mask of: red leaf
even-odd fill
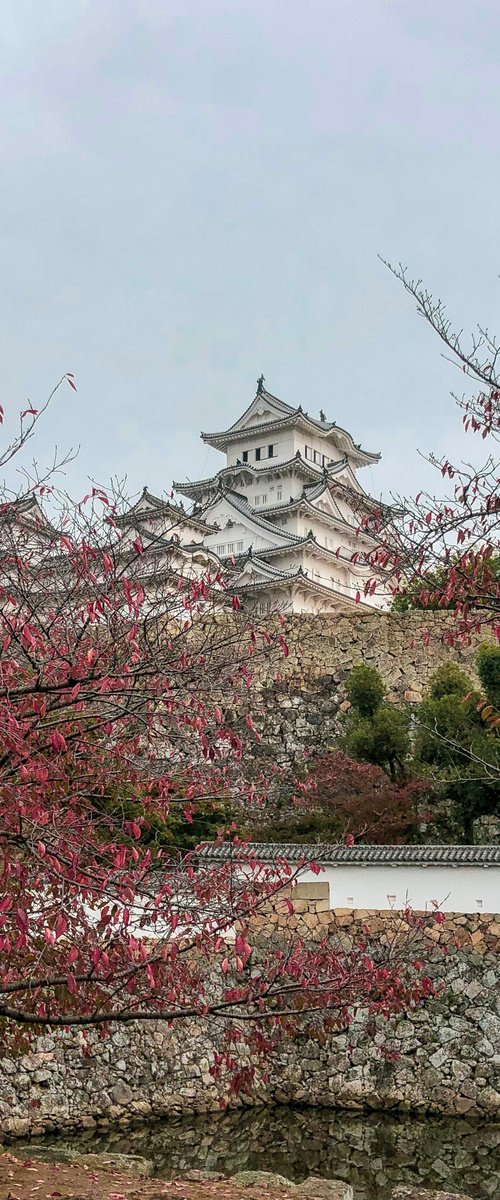
[[[62,734],[58,730],[51,735],[50,739],[50,743],[54,752],[56,753],[66,751],[67,749],[67,745],[65,739]]]
[[[68,927],[68,923],[67,919],[64,914],[60,913],[57,918],[55,927],[55,931],[56,939],[63,935],[66,931]]]

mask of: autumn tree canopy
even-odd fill
[[[430,991],[421,960],[404,940],[387,947],[375,962],[360,948],[349,952],[332,943],[310,947],[298,942],[282,950],[257,954],[251,942],[251,917],[266,899],[292,880],[294,871],[284,859],[269,869],[243,848],[218,866],[182,846],[182,834],[170,846],[158,834],[173,817],[190,828],[201,805],[206,813],[233,797],[266,785],[266,780],[245,780],[245,746],[254,736],[249,698],[255,662],[287,652],[282,630],[272,633],[247,621],[220,570],[182,571],[177,550],[165,543],[152,568],[140,538],[124,541],[116,522],[115,498],[97,487],[77,506],[56,493],[53,478],[34,472],[17,495],[4,491],[0,509],[0,1017],[3,1037],[14,1036],[19,1028],[88,1026],[162,1017],[171,1021],[193,1016],[246,1021],[258,1046],[266,1045],[264,1030],[307,1014],[343,1020],[360,1003],[375,1012],[408,1007]],[[21,455],[41,416],[31,407],[22,418],[20,431],[4,452],[3,465]],[[50,521],[39,505],[49,489],[52,505]]]

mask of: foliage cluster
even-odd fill
[[[469,578],[472,595],[470,604],[471,610],[480,606],[480,597],[495,588],[500,588],[500,557],[497,553],[490,556],[483,556],[477,564],[467,561],[462,562],[458,559],[452,559],[450,566],[443,565],[432,569],[422,569],[421,573],[401,581],[400,586],[392,598],[391,606],[394,611],[403,612],[415,609],[426,610],[454,611],[456,603],[454,595],[449,592],[449,583],[450,571],[455,566],[462,573],[464,589]]]
[[[333,751],[308,758],[304,768],[304,777],[293,802],[273,804],[264,814],[264,834],[261,820],[250,825],[251,836],[279,842],[338,842],[347,836],[366,842],[418,842],[430,832],[434,840],[472,842],[477,819],[486,816],[500,816],[500,717],[498,713],[500,688],[500,645],[490,642],[479,648],[476,664],[482,690],[452,661],[435,671],[420,704],[400,708],[386,700],[387,689],[378,670],[362,663],[352,669],[345,683],[352,708],[344,715],[337,747]]]
[[[410,710],[400,709],[384,701],[385,689],[381,677],[375,669],[361,665],[353,669],[346,684],[352,707],[344,722],[343,743],[347,752],[356,760],[377,765],[394,781],[425,780],[435,802],[447,799],[447,817],[441,821],[441,832],[467,842],[473,841],[474,823],[480,817],[500,814],[500,718],[499,709],[500,687],[500,645],[486,642],[478,652],[476,666],[482,689],[454,663],[450,662],[436,669],[421,703]]]

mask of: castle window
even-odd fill
[[[235,544],[233,543],[228,543],[227,546],[227,553],[228,555],[232,555],[234,554]]]
[[[306,445],[305,448],[305,458],[311,461],[313,460],[313,453],[312,448]]]
[[[277,455],[276,445],[274,444],[269,444],[268,447],[268,456],[269,458],[273,457]]]
[[[258,447],[260,448],[256,448],[255,453],[255,460],[260,462],[261,458],[261,450],[262,448]]]
[[[242,453],[242,459],[243,463],[248,463],[249,458],[249,454],[248,450],[244,450]]]
[[[321,465],[321,454],[317,451],[315,449],[314,454],[314,460],[315,464]]]
[[[238,541],[236,544],[236,552],[238,553],[242,553],[243,551],[243,545],[244,545],[243,541]]]
[[[282,489],[280,486],[279,488],[277,488],[276,498],[279,502],[280,501],[282,500]]]
[[[220,556],[224,556],[226,552],[226,548],[225,544],[222,544],[215,547],[216,551],[216,553]]]

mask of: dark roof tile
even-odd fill
[[[410,864],[423,866],[434,865],[449,865],[456,866],[477,864],[483,866],[500,865],[500,845],[356,845],[348,848],[343,844],[252,843],[250,847],[244,847],[242,852],[245,856],[250,852],[258,861],[271,862],[285,859],[291,862],[302,860],[324,864],[374,865],[383,864],[395,865]],[[238,857],[240,850],[229,842],[219,846],[207,845],[202,852],[203,856],[217,860],[225,860],[231,857]]]

